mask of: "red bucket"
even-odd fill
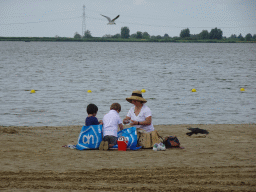
[[[126,138],[122,136],[123,137],[119,137],[117,142],[118,146],[118,151],[126,151],[127,149],[128,140]]]

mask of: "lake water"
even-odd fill
[[[0,125],[31,126],[52,126],[83,125],[87,115],[86,106],[90,103],[96,104],[99,109],[97,116],[100,120],[109,110],[110,105],[116,101],[122,105],[121,118],[125,117],[132,104],[128,103],[125,98],[130,96],[133,90],[145,89],[147,93],[143,93],[143,97],[147,99],[146,105],[152,110],[153,124],[223,124],[256,123],[256,44],[227,44],[167,43],[136,43],[70,42],[0,42],[0,99],[1,103],[0,120]],[[36,93],[30,94],[30,89],[35,89]],[[193,87],[198,92],[190,92]],[[239,91],[241,87],[245,88],[244,92]],[[86,92],[91,89],[91,93]]]

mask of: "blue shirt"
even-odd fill
[[[87,117],[85,120],[85,124],[86,126],[95,125],[99,125],[99,122],[97,118],[93,116],[89,116],[91,117]]]

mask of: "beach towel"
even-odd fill
[[[122,136],[126,137],[128,141],[127,149],[128,147],[131,150],[136,150],[142,147],[138,147],[137,149],[136,145],[137,147],[137,134],[136,127],[129,127],[131,128],[127,128],[122,130],[118,132],[118,138]],[[113,148],[118,148],[118,145],[114,145],[116,146],[113,146]]]
[[[208,130],[197,128],[186,128],[192,132],[189,132],[185,133],[189,136],[191,136],[191,135],[200,133],[201,134],[206,134],[206,135],[210,133],[207,131]]]
[[[78,138],[78,142],[76,146],[76,149],[81,150],[94,149],[98,149],[100,144],[102,140],[102,125],[93,125],[89,126],[83,126],[81,130],[80,134]]]

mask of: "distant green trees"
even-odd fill
[[[129,38],[130,36],[130,31],[128,27],[122,27],[121,30],[121,38]]]
[[[121,38],[121,35],[118,33],[114,35],[107,34],[102,37],[103,38],[115,38],[116,39]]]
[[[121,38],[121,35],[117,33],[118,34],[113,35],[112,38]]]
[[[236,39],[240,41],[252,41],[256,40],[256,34],[253,35],[253,37],[251,33],[246,34],[246,35],[244,38],[243,35],[241,33],[237,36],[234,34],[233,33],[230,37],[230,39]]]
[[[180,35],[181,38],[190,37],[190,30],[188,28],[186,29],[181,30]]]
[[[84,33],[83,39],[84,38],[92,38],[91,32],[88,30],[87,29]]]
[[[163,37],[165,38],[169,38],[169,36],[166,32]]]
[[[209,32],[207,30],[203,30],[199,35],[200,39],[209,39]]]
[[[159,35],[154,35],[150,36],[149,32],[144,32],[138,31],[135,33],[130,35],[130,29],[126,26],[121,28],[121,33],[118,33],[114,35],[107,34],[103,36],[105,42],[106,41],[128,41],[123,39],[129,39],[132,41],[139,41],[140,39],[152,42],[178,42],[182,41],[203,42],[216,42],[216,40],[222,40],[223,42],[227,42],[248,41],[255,41],[256,39],[256,33],[252,36],[249,32],[244,38],[241,33],[237,36],[236,34],[233,34],[229,37],[223,37],[223,33],[221,29],[216,28],[218,27],[213,28],[209,33],[207,30],[203,30],[198,34],[190,34],[190,32],[189,28],[183,29],[181,30],[180,35],[179,37],[175,36],[171,38],[166,32],[163,36]],[[92,41],[96,39],[100,41],[100,37],[94,38],[93,39],[91,33],[88,29],[87,32],[86,30],[83,36],[81,36],[77,31],[74,35],[74,39],[78,40],[78,42],[80,38],[82,40],[86,38],[91,38],[85,41]]]
[[[112,35],[108,34],[106,34],[101,38],[112,38]]]
[[[151,36],[151,39],[154,40],[158,40],[162,39],[162,36],[158,35],[156,36]]]
[[[74,38],[77,39],[81,39],[81,35],[77,32],[74,34]]]
[[[135,33],[133,34],[132,35],[131,33],[130,38],[136,38],[137,36],[137,34]]]
[[[142,39],[143,35],[142,32],[138,31],[137,32],[136,38],[138,39]]]
[[[237,37],[240,41],[244,41],[244,38],[241,33],[240,33],[238,37]]]
[[[247,41],[251,41],[252,37],[252,36],[249,32],[245,37],[246,42]]]
[[[186,39],[188,39],[195,40],[200,39],[200,34],[190,34],[190,37]]]
[[[223,33],[221,29],[218,29],[217,27],[213,29],[212,29],[210,33],[209,34],[209,39],[220,39],[218,40],[222,39],[222,37]]]
[[[149,32],[143,32],[142,37],[144,39],[149,39],[150,37],[151,36],[147,33]]]
[[[156,39],[162,39],[162,38],[159,34],[158,36],[157,34]]]
[[[131,33],[130,38],[145,39],[150,39],[150,35],[146,32],[143,32],[143,33],[139,31],[137,31],[137,33],[132,34]]]
[[[233,33],[230,37],[230,39],[236,39],[238,37],[234,34]]]

